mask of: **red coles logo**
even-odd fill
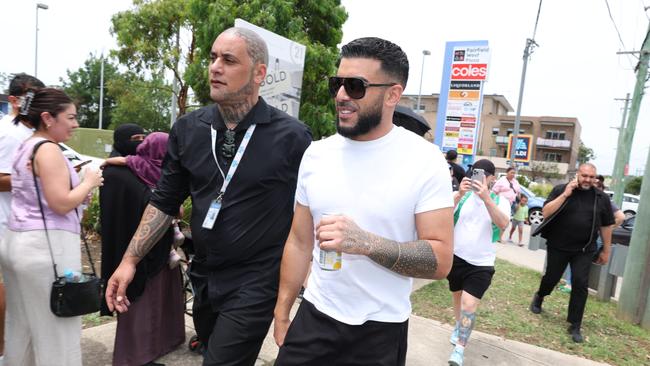
[[[453,64],[451,71],[451,80],[485,80],[487,76],[487,64]]]

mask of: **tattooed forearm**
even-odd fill
[[[355,228],[347,233],[346,238],[342,243],[344,252],[349,253],[365,255],[377,263],[395,272],[406,276],[420,278],[433,278],[438,268],[438,260],[429,242],[425,240],[420,240],[400,243],[396,241],[390,240],[367,232],[359,228]]]
[[[141,221],[126,251],[125,256],[130,256],[142,259],[160,239],[170,226],[173,217],[165,214],[161,211],[151,205],[147,205],[142,217]]]

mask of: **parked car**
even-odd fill
[[[86,155],[81,154],[77,152],[73,149],[63,143],[58,144],[62,151],[63,155],[75,166],[82,163],[86,161],[91,161],[86,166],[90,167],[96,170],[100,168],[104,161],[104,159]]]
[[[528,201],[527,205],[529,210],[529,220],[530,224],[534,224],[538,225],[542,223],[543,219],[542,208],[545,201],[545,198],[536,195],[531,191],[525,187],[520,186],[521,190],[520,189],[521,194],[527,197]]]
[[[612,233],[612,244],[619,244],[629,246],[633,229],[634,229],[635,217],[637,216],[633,215],[624,220],[621,226],[615,228]]]
[[[622,205],[621,209],[627,218],[628,218],[634,215],[638,212],[638,205],[640,200],[640,196],[632,195],[633,194],[624,193]],[[610,191],[603,191],[609,195],[610,199],[613,199],[614,192]]]

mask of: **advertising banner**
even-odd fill
[[[483,83],[487,80],[488,76],[490,53],[488,41],[465,41],[463,42],[447,42],[445,52],[442,81],[440,91],[435,138],[434,142],[440,146],[443,152],[451,150],[456,150],[459,156],[459,162],[466,166],[474,161],[483,99]]]
[[[235,26],[252,30],[262,37],[267,44],[269,55],[269,61],[267,67],[267,74],[264,81],[261,86],[260,94],[267,103],[283,111],[296,118],[299,117],[300,102],[306,47],[303,45],[293,41],[240,19],[235,19]]]

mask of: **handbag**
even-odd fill
[[[103,281],[97,277],[95,268],[88,245],[82,230],[82,238],[91,267],[93,273],[84,273],[83,278],[76,282],[68,282],[64,276],[59,276],[53,253],[42,206],[40,190],[39,190],[34,169],[34,158],[37,150],[43,143],[54,142],[47,140],[43,140],[35,145],[31,156],[32,170],[39,206],[42,218],[49,250],[52,262],[54,274],[54,281],[51,286],[50,303],[50,308],[53,314],[59,317],[71,317],[78,316],[99,311],[104,288]],[[78,214],[76,207],[74,211]]]

